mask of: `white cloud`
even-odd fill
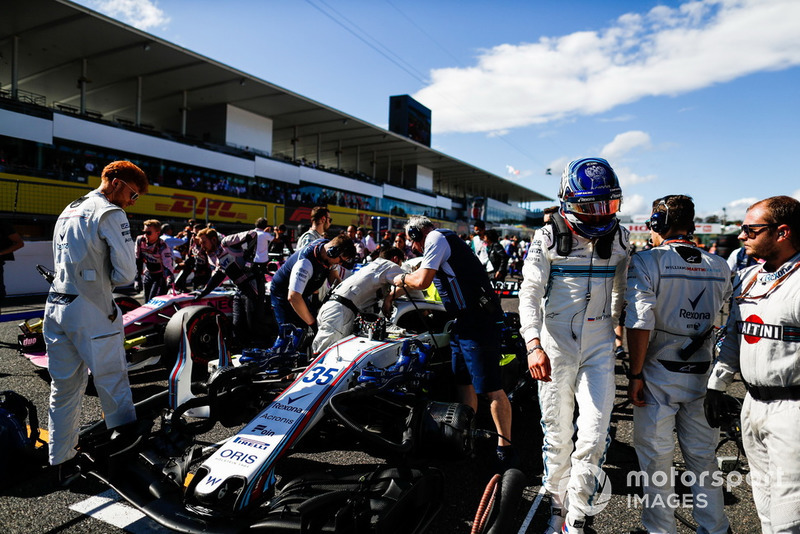
[[[747,208],[756,202],[761,199],[755,197],[746,197],[727,203],[725,213],[727,221],[743,220],[746,213]]]
[[[155,0],[91,0],[86,2],[89,7],[121,21],[143,30],[147,30],[151,28],[162,27],[169,23],[170,19],[156,4]]]
[[[604,146],[601,152],[602,156],[611,162],[620,159],[633,150],[637,148],[650,148],[651,144],[650,135],[645,132],[637,130],[633,130],[619,134],[615,137],[613,141]]]
[[[796,190],[791,194],[792,198],[794,198],[798,200],[800,200],[800,189]]]
[[[613,167],[618,177],[624,194],[626,187],[653,181],[658,177],[654,174],[642,175],[633,172],[630,168],[618,166],[619,167]]]
[[[633,216],[643,214],[650,213],[650,203],[641,194],[623,195],[623,201],[620,213],[627,216]]]
[[[435,115],[437,133],[491,131],[542,123],[574,116],[598,114],[645,97],[677,95],[761,71],[786,69],[800,64],[800,33],[796,30],[800,16],[800,3],[796,0],[696,0],[674,8],[659,6],[644,14],[624,14],[609,27],[599,31],[583,31],[559,37],[542,37],[535,43],[503,44],[481,52],[475,65],[465,68],[444,68],[431,71],[431,84],[412,96],[432,109]]]

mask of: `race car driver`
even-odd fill
[[[173,273],[173,258],[170,246],[160,237],[161,229],[161,222],[155,219],[145,220],[143,233],[136,238],[135,245],[136,267],[137,271],[135,286],[137,290],[144,289],[144,300],[148,301],[157,296],[165,294],[169,286],[174,282]]]
[[[78,475],[75,460],[80,423],[81,399],[91,370],[107,427],[111,429],[134,423],[136,417],[128,378],[123,339],[122,314],[113,299],[113,287],[133,282],[136,272],[133,241],[124,209],[134,204],[139,196],[148,191],[148,181],[143,171],[129,161],[115,161],[103,168],[100,187],[68,205],[57,220],[53,240],[55,275],[46,303],[43,330],[49,357],[49,373],[52,379],[49,412],[49,460],[51,465],[58,466],[58,481],[66,485]]]
[[[677,527],[674,512],[672,474],[675,428],[688,471],[695,475],[692,487],[693,516],[699,526],[698,533],[723,534],[730,528],[724,510],[722,486],[713,484],[719,431],[711,428],[705,418],[703,407],[712,358],[714,320],[731,293],[730,270],[726,261],[697,247],[693,240],[695,211],[692,198],[682,195],[671,195],[654,201],[652,214],[648,222],[653,248],[634,254],[629,266],[626,296],[626,325],[630,362],[628,394],[634,406],[634,444],[644,478],[642,520],[647,532],[676,533]]]
[[[594,512],[590,505],[596,486],[595,476],[603,461],[609,440],[608,430],[615,391],[614,368],[614,330],[622,309],[629,252],[629,232],[618,224],[617,216],[622,196],[617,176],[607,161],[599,158],[585,158],[571,162],[563,172],[559,193],[560,209],[551,216],[552,223],[536,231],[524,263],[519,306],[522,334],[527,344],[529,369],[533,378],[539,380],[539,396],[542,413],[544,476],[543,485],[551,496],[551,515],[548,532],[583,532],[586,517]],[[573,451],[573,414],[576,401],[578,405],[577,436]]]
[[[298,327],[316,329],[316,318],[309,307],[308,300],[315,291],[319,289],[326,280],[335,279],[336,273],[331,267],[341,264],[353,262],[356,252],[352,239],[341,233],[331,240],[319,239],[298,250],[286,260],[273,277],[270,294],[277,325],[292,324]]]
[[[405,257],[403,251],[394,247],[382,250],[380,256],[347,278],[335,288],[331,296],[322,306],[317,315],[317,322],[319,328],[312,345],[312,352],[318,354],[353,332],[354,320],[357,314],[363,311],[373,311],[377,303],[382,301],[382,310],[386,318],[390,316],[393,293],[389,291],[394,278],[403,273],[401,265]]]
[[[709,379],[706,400],[706,413],[711,426],[719,426],[723,410],[722,393],[732,381],[736,372],[740,372],[747,391],[741,411],[742,440],[749,464],[753,496],[764,533],[800,533],[800,427],[797,423],[800,412],[800,258],[800,201],[786,196],[776,196],[757,202],[748,208],[739,238],[748,254],[765,262],[737,273],[738,280],[734,279],[734,296],[726,335],[717,361]]]

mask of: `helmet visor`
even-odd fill
[[[576,214],[602,216],[615,214],[619,211],[621,199],[611,199],[607,200],[580,203],[578,202],[566,202],[565,205],[566,211]]]

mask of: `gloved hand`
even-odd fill
[[[194,290],[188,293],[193,296],[193,300],[196,302],[203,298],[205,295],[202,291],[198,290]]]
[[[723,396],[724,392],[718,390],[708,389],[704,401],[704,411],[707,422],[713,428],[719,428],[724,417],[726,407]]]

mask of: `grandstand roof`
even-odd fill
[[[512,202],[528,202],[550,199],[532,190],[386,130],[129,26],[66,0],[7,0],[4,4],[0,25],[0,86],[5,92],[11,89],[15,39],[18,91],[46,96],[46,106],[76,112],[81,109],[80,80],[87,82],[83,109],[105,120],[132,123],[137,116],[137,94],[141,79],[140,125],[153,125],[160,130],[181,130],[181,107],[198,109],[226,103],[273,120],[273,155],[284,154],[313,161],[337,163],[336,152],[349,155],[352,169],[370,173],[373,156],[384,165],[421,165],[434,171],[434,192],[450,196],[480,195]]]

